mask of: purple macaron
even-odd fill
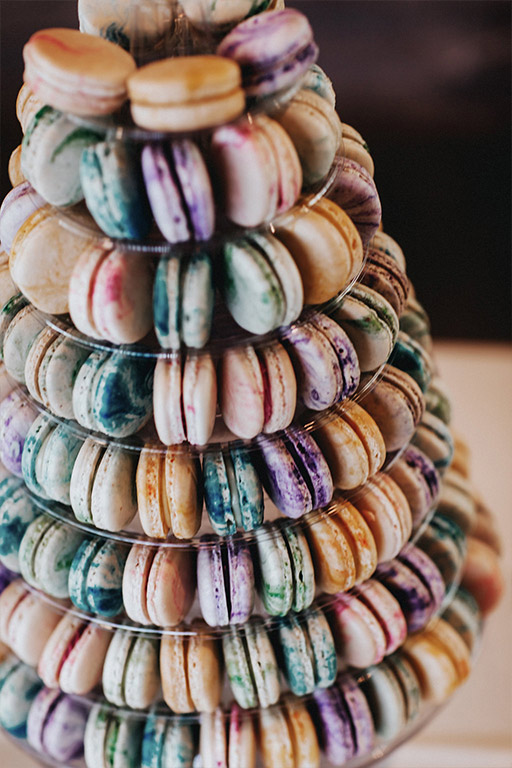
[[[434,612],[438,611],[441,606],[444,599],[446,590],[444,581],[440,571],[432,559],[418,547],[410,544],[405,546],[398,556],[399,560],[404,563],[419,576],[431,593],[434,601]]]
[[[333,482],[328,464],[318,445],[309,432],[294,428],[285,429],[282,438],[268,438],[261,436],[257,438],[258,444],[263,460],[262,474],[269,496],[280,511],[288,517],[298,518],[310,511],[324,506],[331,501],[333,493]]]
[[[369,753],[373,749],[375,738],[375,734],[373,720],[367,700],[355,679],[350,674],[342,674],[337,681],[337,685],[344,698],[346,707],[352,721],[355,745],[355,754],[360,757]]]
[[[295,9],[288,8],[283,10],[271,11],[253,16],[237,25],[232,31],[225,36],[217,49],[217,54],[234,60],[240,65],[242,73],[242,84],[247,95],[251,97],[259,97],[273,94],[291,87],[305,74],[318,57],[318,48],[314,42],[312,29],[306,17]]]
[[[321,330],[327,337],[335,351],[339,362],[343,378],[343,383],[340,401],[343,400],[355,394],[360,381],[360,367],[356,351],[350,339],[343,329],[331,318],[321,313],[317,313],[312,320],[313,325]]]
[[[44,205],[46,201],[37,193],[28,181],[25,181],[13,188],[5,197],[0,208],[0,238],[2,249],[9,253],[16,234],[22,225],[33,213]]]
[[[360,235],[365,248],[377,231],[381,221],[382,209],[375,182],[367,170],[354,160],[349,158],[342,158],[337,161],[336,177],[330,190],[328,196],[344,210],[352,220]]]
[[[66,762],[80,756],[83,751],[85,729],[87,720],[87,707],[82,703],[64,694],[56,689],[42,688],[34,700],[29,713],[27,725],[27,739],[30,745],[39,753],[46,754],[59,762]]]
[[[210,178],[203,158],[196,144],[189,140],[175,140],[167,146],[160,144],[147,144],[142,151],[142,171],[152,212],[156,222],[164,237],[171,243],[177,243],[195,239],[201,241],[209,239],[213,233],[215,225],[215,215],[213,195]]]
[[[414,530],[417,530],[438,500],[440,491],[440,484],[439,475],[432,461],[419,449],[410,444],[400,458],[390,469],[390,474],[400,487],[406,496],[411,510]]]
[[[29,401],[18,391],[14,391],[0,403],[0,460],[8,471],[19,477],[23,476],[21,464],[23,448],[26,436],[32,423],[36,417],[37,413]]]
[[[204,619],[212,627],[244,623],[250,618],[254,602],[254,575],[252,558],[247,544],[242,541],[233,539],[222,541],[206,536],[201,541],[197,562],[197,578],[199,602]]]

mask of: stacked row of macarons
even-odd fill
[[[26,481],[31,491],[39,496],[72,506],[77,519],[111,530],[119,530],[127,526],[138,510],[140,521],[147,535],[164,539],[171,532],[179,538],[192,538],[200,529],[203,497],[212,527],[221,535],[233,534],[237,528],[251,530],[261,524],[263,517],[263,488],[281,515],[296,518],[330,503],[335,490],[353,491],[382,469],[385,461],[405,449],[424,413],[421,391],[409,376],[388,365],[382,378],[366,396],[362,405],[355,403],[335,411],[309,428],[292,427],[273,436],[259,436],[253,445],[232,444],[229,448],[206,449],[200,464],[199,455],[187,446],[171,446],[166,450],[157,444],[148,443],[141,450],[140,443],[112,443],[80,433],[70,423],[60,422],[45,412],[39,413],[30,399],[19,390],[9,393],[0,406],[1,457],[8,469]],[[424,464],[428,473],[437,472],[427,457]]]
[[[13,648],[22,661],[37,667],[39,674],[47,686],[78,695],[89,694],[101,680],[105,697],[113,704],[138,709],[148,708],[161,697],[173,712],[213,711],[221,702],[224,678],[228,680],[234,700],[245,709],[271,706],[278,701],[282,685],[300,697],[333,684],[340,665],[360,666],[365,657],[377,663],[401,646],[409,633],[423,629],[441,606],[446,593],[442,578],[434,563],[420,550],[411,545],[374,580],[369,582],[357,592],[336,599],[331,609],[312,608],[303,614],[293,614],[269,626],[255,616],[241,626],[213,634],[198,620],[178,632],[148,635],[144,630],[121,625],[113,631],[103,625],[51,606],[29,591],[21,580],[11,581],[0,597],[2,640]]]
[[[206,768],[229,758],[230,764],[253,767],[258,753],[264,766],[274,766],[277,754],[280,765],[292,767],[299,765],[319,766],[322,751],[331,765],[344,765],[354,756],[361,757],[401,736],[406,726],[428,711],[427,704],[442,703],[467,676],[471,665],[471,653],[479,637],[481,616],[471,592],[460,590],[443,616],[383,662],[369,667],[357,676],[345,673],[338,677],[335,684],[304,700],[287,695],[276,705],[252,714],[244,712],[237,704],[195,717],[170,718],[157,708],[148,715],[118,711],[106,702],[94,702],[69,696],[56,689],[45,688],[32,669],[19,662],[4,649],[1,658],[0,725],[17,738],[25,738],[36,751],[59,762],[66,762],[80,756],[84,748],[87,767],[107,766],[113,754],[119,768],[160,768],[179,758],[180,765],[191,766],[195,755],[199,754]]]

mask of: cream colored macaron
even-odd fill
[[[132,116],[137,125],[148,129],[175,132],[203,129],[231,121],[242,113],[245,103],[244,93],[241,87],[241,73],[237,63],[219,56],[199,56],[171,58],[149,64],[141,68],[128,79],[128,87]]]

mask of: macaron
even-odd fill
[[[405,332],[418,343],[430,354],[432,353],[433,343],[431,335],[430,320],[425,310],[415,297],[409,295],[404,309],[400,319],[401,330]]]
[[[339,293],[358,273],[363,261],[363,251],[361,239],[354,224],[346,213],[332,201],[323,198],[310,208],[296,208],[276,223],[276,235],[294,256],[301,275],[304,288],[304,303],[309,304],[320,304],[329,300]]]
[[[105,240],[83,251],[77,261],[72,273],[69,285],[69,303],[71,319],[78,330],[94,338],[104,339],[114,344],[130,344],[142,340],[153,327],[151,294],[153,286],[153,271],[151,262],[146,255],[127,251],[115,247],[111,241]]]
[[[410,663],[419,679],[422,697],[431,703],[440,704],[453,693],[456,688],[469,676],[471,665],[469,650],[455,629],[442,619],[438,619],[428,630],[409,637],[404,646],[404,655]]]
[[[413,437],[412,441],[423,453],[429,457],[440,474],[444,473],[450,465],[453,457],[454,447],[454,441],[449,427],[438,417],[427,411],[425,411]]]
[[[180,355],[158,359],[155,370],[153,389],[153,408],[155,425],[159,438],[164,445],[177,445],[186,441],[194,445],[203,445],[207,444],[213,432],[215,423],[217,402],[217,378],[213,358],[209,354],[193,355],[188,354],[183,363]]]
[[[373,746],[375,737],[373,721],[368,703],[363,693],[355,681],[347,674],[338,679],[337,683],[329,688],[314,691],[314,704],[321,732],[321,743],[327,759],[335,766],[342,766],[350,759],[356,756],[362,756],[370,752]]]
[[[241,87],[241,75],[239,65],[220,56],[206,55],[198,55],[164,59],[147,64],[128,78],[128,89],[133,120],[137,125],[151,130],[181,132],[210,128],[233,120],[241,114],[245,105],[244,93]]]
[[[30,708],[27,721],[27,741],[36,751],[60,762],[66,762],[81,756],[83,752],[85,730],[88,713],[88,708],[83,702],[77,701],[57,690],[53,690],[45,687],[39,691]]]
[[[0,482],[0,561],[4,567],[15,573],[19,573],[20,567],[18,554],[21,541],[26,530],[39,512],[27,492],[22,480],[11,475]]]
[[[257,440],[262,459],[261,474],[264,484],[270,497],[278,509],[286,516],[297,518],[312,510],[323,506],[329,502],[332,497],[333,489],[332,475],[327,462],[317,443],[310,433],[304,430],[290,428],[280,437],[269,437],[260,436]]]
[[[38,490],[43,489],[43,496],[67,505],[71,503],[70,484],[75,461],[82,445],[82,440],[64,423],[56,424],[46,423],[42,420],[34,423],[27,438],[26,451],[24,447],[22,466],[24,477],[28,478],[33,490],[39,495]]]
[[[25,664],[19,663],[12,668],[6,676],[0,689],[0,726],[9,734],[15,738],[20,739],[26,738],[27,732],[27,723],[29,712],[33,702],[42,686],[41,682],[34,670]]]
[[[197,560],[197,583],[199,602],[202,615],[207,624],[212,627],[242,624],[248,620],[252,612],[254,601],[254,573],[252,557],[248,545],[241,540],[229,539],[224,543],[211,537],[203,537],[200,542]]]
[[[160,667],[163,697],[166,703],[172,711],[179,714],[191,712],[213,712],[220,703],[223,678],[220,649],[218,640],[207,633],[206,626],[200,622],[196,622],[190,635],[163,635],[160,646]]]
[[[215,228],[215,212],[212,185],[205,161],[196,143],[188,139],[173,140],[168,144],[159,144],[149,143],[144,146],[141,156],[142,172],[151,209],[156,222],[163,236],[171,243],[193,240],[204,241],[211,237]]]
[[[473,595],[465,588],[459,586],[451,601],[444,609],[441,615],[458,633],[466,644],[471,653],[476,646],[482,630],[482,618],[478,604]]]
[[[352,343],[343,329],[327,315],[322,313],[316,313],[306,317],[305,321],[285,331],[283,339],[292,359],[297,378],[299,400],[308,408],[315,410],[323,410],[354,395],[359,384],[360,374],[358,358]]]
[[[126,81],[136,68],[133,58],[119,47],[101,38],[81,33],[77,30],[53,28],[39,31],[32,35],[23,50],[25,66],[24,81],[39,99],[57,109],[79,115],[103,115],[112,113],[120,107],[127,97]]]
[[[9,158],[8,167],[8,173],[9,179],[13,187],[17,186],[27,180],[21,168],[21,145],[18,145],[12,152]]]
[[[84,538],[81,532],[44,514],[37,517],[27,528],[20,545],[19,554],[20,570],[23,577],[28,584],[40,589],[45,593],[55,598],[65,598],[69,596],[68,579],[73,559]]]
[[[219,127],[213,133],[211,143],[211,154],[216,173],[217,183],[220,189],[220,206],[229,220],[243,227],[255,227],[271,221],[276,216],[289,210],[297,201],[303,182],[301,165],[291,138],[278,122],[263,114],[257,114],[251,120],[245,119]]]
[[[385,457],[385,447],[384,438],[378,425],[367,410],[351,400],[346,406],[334,412],[315,430],[314,434],[331,471],[334,487],[344,490],[353,489],[361,485],[382,468]]]
[[[227,676],[233,695],[240,707],[246,709],[258,706],[263,708],[273,705],[278,701],[280,690],[277,661],[268,633],[262,623],[255,619],[239,629],[232,628],[222,636],[222,644]]]
[[[425,351],[423,347],[402,331],[400,331],[397,338],[389,363],[407,373],[416,380],[423,392],[427,391],[433,372],[434,364],[429,354]]]
[[[27,180],[15,187],[7,194],[2,203],[0,209],[0,240],[2,245],[2,249],[9,253],[14,238],[19,229],[29,216],[45,204],[45,200],[35,190]]]
[[[459,583],[467,552],[467,541],[464,532],[455,522],[441,513],[436,511],[429,523],[422,532],[418,540],[418,545],[435,563],[443,578],[447,593],[451,593],[455,585]]]
[[[160,687],[159,660],[159,640],[155,638],[133,633],[126,629],[118,628],[113,635],[104,660],[102,678],[102,685],[105,698],[110,702],[118,707],[128,707],[134,709],[147,709],[157,698]]]
[[[140,53],[140,47],[143,42],[152,48],[163,39],[168,42],[167,37],[172,34],[175,15],[175,10],[171,1],[160,4],[149,14],[128,8],[123,0],[110,0],[106,3],[95,0],[78,0],[78,11],[79,27],[81,32],[102,37],[120,46],[126,50],[132,49]]]
[[[137,464],[137,454],[112,443],[106,447],[89,436],[81,446],[75,460],[72,470],[69,489],[70,503],[74,514],[79,522],[91,524],[102,530],[117,531],[128,525],[137,512],[137,502],[135,481]]]
[[[280,649],[284,663],[283,672],[292,693],[298,696],[303,696],[311,693],[317,688],[326,688],[335,682],[337,671],[337,661],[336,650],[332,633],[326,618],[321,610],[315,609],[300,617],[292,615],[281,620],[279,624],[278,632]]]
[[[37,665],[45,646],[60,618],[60,614],[51,606],[36,595],[28,591],[27,587],[21,579],[15,579],[3,591],[0,596],[0,640],[13,649],[20,660],[32,666]]]
[[[202,490],[200,480],[200,467],[197,457],[187,450],[178,450],[173,446],[164,454],[160,447],[154,448],[148,443],[140,453],[136,476],[138,509],[141,525],[147,536],[164,540],[170,532],[179,539],[194,537],[200,527],[202,512]]]
[[[35,113],[27,127],[22,143],[21,168],[33,189],[47,202],[56,206],[71,206],[82,200],[83,196],[79,170],[81,157],[84,150],[101,139],[101,134],[93,129],[76,123],[52,107],[45,105]]]
[[[258,528],[263,521],[264,507],[262,484],[250,453],[242,448],[233,448],[229,451],[209,451],[204,454],[202,472],[205,505],[210,523],[215,533],[220,536],[233,535],[238,528],[248,531]]]
[[[438,376],[434,374],[425,393],[426,407],[427,411],[443,421],[446,425],[450,426],[452,408],[451,397],[451,393],[443,380]]]
[[[445,473],[441,486],[437,509],[440,513],[454,521],[461,529],[466,534],[471,532],[476,521],[477,515],[477,507],[475,497],[470,484],[468,480],[459,473],[453,470],[449,470]]]
[[[78,371],[90,353],[90,348],[70,338],[47,326],[36,338],[28,353],[25,364],[25,380],[27,388],[34,399],[42,404],[52,415],[71,420],[74,416],[72,400],[73,387]]]
[[[140,716],[135,715],[131,716],[127,711],[122,712],[100,702],[93,705],[90,710],[87,722],[84,738],[84,755],[87,768],[108,768],[109,764],[124,768],[137,768],[140,764],[140,757],[144,732],[143,723]]]
[[[413,721],[418,717],[421,707],[421,692],[419,679],[413,667],[403,653],[398,652],[389,656],[386,660],[386,665],[394,674],[398,680],[402,690],[406,705],[407,719],[409,723]]]
[[[265,609],[270,615],[285,616],[291,611],[299,612],[309,608],[315,595],[316,580],[314,566],[309,546],[304,532],[296,526],[276,523],[259,529],[255,532],[257,552],[256,569],[258,593]]]
[[[18,477],[22,477],[22,456],[25,440],[32,424],[37,414],[32,403],[16,389],[0,403],[0,460],[6,469]]]
[[[142,739],[142,747],[140,768],[163,768],[167,765],[178,765],[182,768],[192,768],[195,751],[194,734],[193,725],[183,720],[173,719],[151,713],[145,718],[144,733]],[[222,728],[224,724],[223,714],[221,714]],[[209,741],[210,749],[213,743]],[[206,722],[202,718],[200,723]],[[205,719],[211,716],[204,715]]]
[[[227,6],[223,4],[219,5],[215,0],[198,0],[183,0],[182,7],[190,23],[201,28],[205,27],[210,32],[215,32],[231,26],[256,13],[260,13],[274,6],[276,0],[237,0]]]
[[[271,768],[277,764],[283,768],[293,768],[300,766],[311,768],[318,768],[320,764],[320,752],[319,741],[313,720],[305,704],[291,696],[282,699],[282,706],[259,710],[258,716],[259,736],[259,744],[264,768]]]
[[[364,408],[375,421],[383,436],[387,453],[391,453],[401,449],[408,443],[421,419],[424,411],[424,398],[420,388],[416,381],[406,373],[390,365],[386,365],[380,378],[372,389],[366,393],[362,401]]]
[[[191,608],[196,592],[195,554],[192,550],[173,547],[159,547],[134,544],[130,550],[122,571],[122,603],[130,619],[144,625],[152,624],[162,627],[174,627],[182,622]]]
[[[386,299],[375,291],[360,283],[356,283],[344,297],[340,305],[333,313],[333,317],[345,331],[351,340],[356,350],[361,371],[365,372],[374,371],[387,362],[394,346],[398,332],[398,319],[395,311]]]
[[[418,529],[438,500],[440,489],[440,477],[431,460],[416,447],[409,445],[403,453],[393,464],[389,469],[390,475],[400,487],[407,498],[411,511],[414,531]]]
[[[201,348],[209,341],[211,331],[214,306],[213,264],[209,252],[197,250],[188,258],[182,255],[170,253],[159,260],[156,272],[153,293],[153,312],[155,331],[161,347],[165,349],[178,350],[183,342],[186,347]]]
[[[239,326],[252,333],[263,334],[282,326],[287,326],[299,317],[304,303],[304,292],[301,275],[292,254],[271,232],[255,232],[246,234],[243,238],[228,240],[223,246],[221,288],[224,300],[233,318]]]
[[[9,271],[8,254],[4,252],[0,252],[0,351],[3,341],[5,331],[8,326],[11,312],[13,308],[12,305],[13,299],[15,304],[19,303],[19,299],[14,298],[20,296],[18,289],[12,280]]]
[[[69,283],[74,266],[81,252],[91,245],[93,240],[93,231],[63,226],[59,216],[48,206],[44,206],[29,217],[18,231],[11,248],[10,265],[12,279],[32,304],[39,310],[53,314],[63,314],[69,312],[68,293]]]
[[[152,404],[154,361],[150,359],[128,356],[120,352],[92,352],[78,371],[74,384],[72,398],[74,416],[78,423],[87,429],[101,432],[112,437],[124,437],[134,434],[144,426],[152,415]]]
[[[48,496],[41,484],[38,476],[40,473],[40,460],[42,456],[42,449],[47,438],[55,429],[57,425],[53,419],[45,413],[39,413],[33,421],[27,433],[23,448],[21,460],[21,474],[28,490],[32,493],[41,498],[47,498]]]
[[[365,249],[375,234],[381,222],[382,212],[381,203],[375,183],[371,175],[360,163],[347,157],[336,158],[336,175],[333,183],[328,192],[329,197],[341,207],[350,217],[359,233]]]
[[[406,261],[403,251],[397,242],[389,235],[383,231],[379,230],[374,236],[372,243],[372,248],[378,250],[392,258],[399,266],[403,272],[406,272]]]
[[[257,743],[255,725],[251,717],[241,710],[237,704],[233,703],[228,713],[219,708],[212,713],[202,713],[200,719],[199,746],[199,753],[202,764],[206,766],[210,763],[217,765],[229,765],[247,768],[255,768]],[[190,767],[192,768],[192,759],[191,757]]]
[[[273,433],[289,426],[295,413],[297,384],[293,367],[289,355],[281,343],[275,341],[267,345],[255,347],[243,346],[228,348],[221,358],[219,369],[220,380],[219,395],[220,408],[224,422],[233,434],[244,439],[251,439],[262,433]]]
[[[303,88],[296,93],[283,112],[277,116],[280,123],[291,137],[298,154],[302,168],[304,186],[309,187],[322,181],[328,174],[333,164],[341,139],[341,122],[332,104],[327,100],[309,88]]]
[[[411,511],[407,498],[398,484],[386,473],[377,473],[373,477],[354,498],[353,502],[365,519],[376,541],[378,562],[385,562],[396,557],[411,535],[412,529],[412,518]]]
[[[335,108],[336,102],[336,94],[331,80],[322,68],[316,64],[312,64],[309,68],[302,82],[302,88],[306,88],[313,91],[327,101]]]
[[[485,616],[496,608],[502,598],[505,588],[504,578],[499,556],[488,544],[469,535],[467,542],[467,555],[462,575],[461,585],[473,595],[483,616]]]
[[[361,684],[361,688],[368,701],[374,722],[376,735],[385,742],[391,741],[399,736],[405,728],[408,720],[408,715],[406,702],[401,685],[392,668],[384,662],[378,665],[369,667],[365,672],[365,676]]]
[[[60,688],[64,693],[84,695],[92,691],[101,680],[104,660],[112,637],[112,632],[96,624],[87,622],[74,616],[70,613],[65,613],[56,626],[46,643],[38,662],[38,674],[48,688]]]
[[[399,318],[405,307],[409,291],[409,281],[405,272],[395,260],[379,249],[375,249],[371,242],[366,255],[365,267],[361,275],[361,282],[380,293],[393,307]]]
[[[101,230],[111,237],[123,239],[143,239],[148,235],[151,224],[150,210],[140,166],[140,159],[137,146],[113,139],[93,144],[82,151],[79,169],[81,185],[88,209]]]
[[[365,169],[373,179],[374,173],[374,163],[367,144],[359,132],[354,128],[346,123],[342,123],[342,133],[343,141],[342,143],[343,157],[355,161]]]
[[[348,502],[342,499],[337,499],[331,512],[309,522],[305,530],[309,544],[315,568],[315,576],[320,591],[330,594],[348,590],[358,583],[365,581],[373,574],[377,566],[377,552],[374,538],[362,515]]]
[[[26,83],[23,83],[18,93],[16,101],[16,116],[19,122],[23,134],[25,134],[27,127],[36,113],[44,106],[44,102],[38,99]]]
[[[318,48],[314,42],[312,29],[306,17],[296,9],[284,9],[254,16],[241,22],[225,36],[216,51],[220,55],[235,60],[240,66],[242,74],[242,82],[246,95],[250,97],[262,97],[282,91],[294,85],[316,60],[318,53]]]
[[[31,346],[43,327],[43,322],[33,306],[29,305],[22,308],[12,319],[5,333],[3,340],[3,359],[7,371],[18,383],[25,384],[25,364]]]
[[[125,566],[129,551],[128,546],[109,540],[99,538],[85,539],[77,549],[70,566],[68,580],[68,588],[69,596],[76,607],[82,611],[102,616],[117,616],[123,609],[122,583]]]

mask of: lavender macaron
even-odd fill
[[[61,692],[57,689],[50,689],[45,687],[41,689],[32,704],[29,712],[27,724],[27,739],[30,745],[39,753],[47,755],[60,763],[69,761],[80,756],[83,751],[83,745],[88,709],[85,704]]]
[[[355,225],[360,235],[365,248],[375,234],[381,221],[382,211],[380,200],[375,183],[372,177],[364,167],[354,160],[349,158],[337,159],[336,174],[334,182],[328,193],[329,197],[347,213]]]
[[[202,614],[207,624],[213,627],[244,623],[250,618],[254,602],[254,576],[252,558],[248,546],[242,541],[230,538],[226,543],[217,541],[212,537],[202,537],[197,562],[197,578],[199,601]]]

